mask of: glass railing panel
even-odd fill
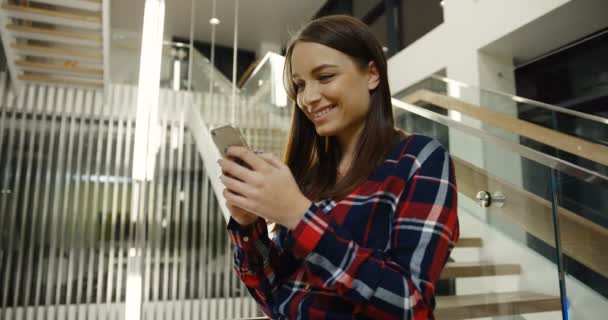
[[[592,319],[605,317],[608,307],[608,254],[605,248],[608,240],[608,184],[598,184],[597,179],[581,177],[558,170],[540,167],[536,167],[532,179],[542,179],[551,182],[552,189],[544,192],[555,195],[553,200],[559,207],[559,226],[562,252],[561,261],[554,261],[563,265],[565,276],[564,296],[569,300],[571,318],[588,318]],[[535,238],[531,238],[533,245],[539,253],[544,255],[549,249],[545,243]],[[538,183],[532,184],[528,183],[537,187]]]
[[[291,114],[291,106],[288,106],[288,97],[283,85],[283,73],[284,57],[272,52],[268,52],[261,61],[241,88],[240,94],[241,104],[234,123],[240,128],[251,148],[273,153],[282,159],[289,133]]]
[[[497,135],[505,139],[575,164],[604,174],[608,174],[608,146],[604,141],[608,133],[608,120],[555,106],[548,105],[501,93],[481,89],[438,76],[433,76],[416,87],[423,90],[410,90],[396,95],[396,97],[426,108],[440,114],[447,115],[454,119]],[[548,122],[541,123],[526,115],[530,110],[546,119],[554,118],[563,120],[570,126],[575,126],[576,130],[563,130],[566,125],[547,125]]]
[[[490,243],[487,254],[482,249],[482,257],[501,260],[515,257],[522,267],[518,290],[530,290],[569,299],[570,303],[570,314],[585,318],[589,314],[599,315],[605,311],[601,306],[605,299],[608,262],[600,244],[608,240],[608,231],[605,218],[607,177],[603,175],[511,142],[488,131],[475,129],[449,117],[442,116],[427,109],[415,107],[406,111],[396,107],[395,112],[397,124],[407,131],[414,131],[433,136],[438,132],[443,133],[438,138],[447,142],[455,161],[460,193],[459,213],[463,235],[488,228],[495,230],[488,235],[499,240]],[[476,207],[480,196],[499,197],[499,202],[484,209]],[[579,181],[578,186],[585,185],[584,192],[574,192],[573,187],[564,191],[560,189],[560,181]],[[562,256],[568,272],[560,285],[558,273]],[[584,300],[583,296],[589,296],[594,303],[576,308],[572,300]],[[522,170],[526,163],[532,163],[536,168],[532,171]],[[518,244],[514,251],[509,250],[512,241]],[[476,226],[470,220],[484,222]],[[458,250],[455,250],[454,258],[458,261]],[[553,230],[560,230],[558,238]],[[571,293],[566,293],[570,287],[574,288]],[[529,181],[535,182],[532,188]],[[501,240],[498,234],[505,237]]]
[[[478,87],[437,75],[430,77],[435,82],[443,83],[447,88],[447,95],[494,111],[513,118],[526,120],[544,127],[570,134],[592,142],[608,145],[608,128],[607,130],[608,120],[598,116],[577,111],[576,108],[565,108],[557,105],[553,105],[498,91]]]

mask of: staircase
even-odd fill
[[[0,28],[2,36],[2,44],[6,52],[8,67],[14,84],[20,89],[24,83],[39,83],[75,87],[102,89],[108,84],[109,77],[109,0],[16,0],[14,1],[3,1],[0,7]]]
[[[453,320],[528,314],[558,311],[562,310],[559,297],[545,294],[526,291],[498,292],[492,292],[473,294],[459,294],[456,285],[456,295],[437,295],[436,300],[436,306],[435,315],[437,319]],[[518,277],[522,272],[521,265],[513,263],[465,262],[452,262],[447,263],[439,279],[446,280],[502,276],[509,276]],[[483,245],[482,238],[460,238],[452,256],[458,256],[459,250],[481,249]]]

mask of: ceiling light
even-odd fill
[[[214,17],[210,19],[209,22],[212,25],[218,25],[220,22],[221,21],[217,18]]]

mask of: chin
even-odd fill
[[[318,127],[317,125],[315,128],[318,135],[321,136],[326,137],[331,136],[335,136],[337,132],[338,131],[334,128],[325,124],[325,125]]]

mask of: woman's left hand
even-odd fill
[[[244,147],[232,146],[226,151],[227,158],[242,159],[250,168],[240,165],[229,159],[220,159],[218,162],[225,174],[221,178],[225,186],[224,195],[227,202],[256,214],[293,230],[301,220],[311,203],[300,190],[288,166],[273,155],[267,153],[257,154]]]

